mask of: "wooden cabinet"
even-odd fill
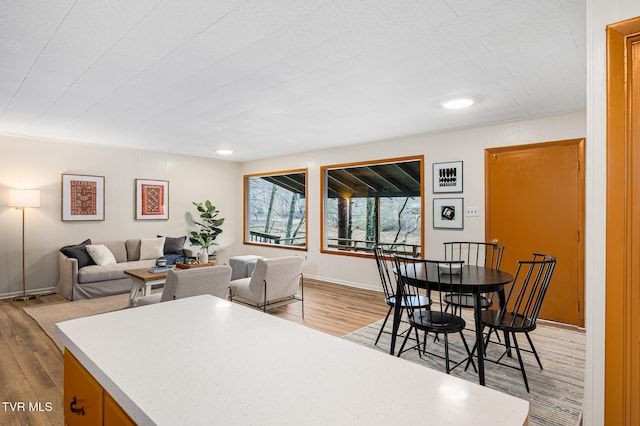
[[[63,400],[65,425],[71,426],[80,425],[131,425],[135,424],[115,401],[68,350],[64,351],[64,395]]]
[[[105,392],[104,395],[104,425],[111,426],[131,426],[135,425],[135,424],[111,396],[111,395]]]

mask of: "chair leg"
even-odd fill
[[[465,367],[465,371],[467,371],[468,367],[472,362],[473,356],[477,350],[478,344],[476,340],[473,347],[471,352],[470,357]],[[484,333],[485,326],[483,324],[481,327],[481,335],[485,334]],[[484,348],[484,353],[486,356],[486,348],[487,344],[485,341]],[[490,330],[488,334],[489,335],[491,334],[491,330],[492,328],[490,326]],[[474,364],[474,368],[475,370],[475,366]]]
[[[470,364],[471,364],[474,353],[475,354],[477,347],[477,342],[475,342],[473,347],[471,351],[471,354],[469,358],[466,363],[464,371],[467,371]],[[474,366],[475,368],[475,365]]]
[[[527,338],[533,353],[536,359],[541,370],[543,369],[540,359],[537,352],[535,348],[528,332],[525,332],[525,335]]]
[[[518,359],[522,375],[525,385],[526,389],[528,393],[530,392],[527,378],[520,350],[517,341],[515,333],[512,333],[513,341],[516,352]]]
[[[472,357],[472,353],[470,351],[467,343],[462,331],[460,331],[460,335],[464,345],[469,358],[468,359],[467,364],[465,367],[465,372],[467,369],[470,362],[473,367],[475,372],[477,373],[477,370],[474,362]]]
[[[484,342],[484,355],[486,356],[487,347],[488,347],[490,340],[490,336],[494,330],[495,332],[497,329],[493,327],[488,327],[490,328],[488,333],[487,334],[486,339]],[[482,328],[482,333],[484,330],[484,325]]]
[[[391,313],[393,308],[391,307],[390,307],[386,315],[380,330],[375,341],[374,345],[378,345],[377,344],[386,325],[388,319]]]
[[[450,374],[449,356],[448,339],[448,333],[444,333],[444,338],[445,358],[445,362],[446,374]]]
[[[422,358],[422,353],[420,350],[420,346],[418,329],[416,328],[414,328],[414,330],[416,338],[416,345],[418,352],[419,358]],[[425,349],[426,351],[426,342],[427,334],[428,334],[425,330],[425,340],[423,344],[423,346]]]
[[[495,334],[499,343],[503,342],[502,341],[498,332],[497,329],[493,328],[495,329],[492,329],[492,330]],[[492,332],[488,333],[491,334],[491,333]]]
[[[404,350],[404,348],[408,339],[410,335],[412,330],[414,329],[413,325],[411,325],[410,328],[407,333],[400,348],[398,352],[397,357],[400,357]],[[417,331],[416,333],[416,338],[417,336]]]

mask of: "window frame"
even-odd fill
[[[295,250],[307,251],[309,243],[308,238],[308,175],[309,177],[308,168],[295,169],[261,173],[247,174],[243,175],[243,244],[267,247],[281,248]],[[249,189],[249,183],[251,178],[258,178],[268,176],[278,176],[292,174],[299,174],[304,173],[304,185],[305,189],[304,200],[304,225],[305,239],[304,246],[298,246],[252,241],[250,239],[249,221],[250,217],[248,209],[250,208],[249,199],[250,192]]]
[[[425,237],[425,166],[424,155],[417,155],[413,156],[399,157],[392,158],[326,165],[320,167],[320,182],[321,186],[320,195],[320,252],[324,254],[371,258],[374,257],[373,253],[358,251],[343,251],[329,248],[326,239],[327,231],[325,230],[326,222],[325,212],[327,208],[326,204],[328,195],[327,178],[328,171],[338,169],[352,168],[364,166],[419,161],[420,165],[420,217],[420,253],[419,257],[424,257]],[[389,243],[380,243],[383,244],[391,244]]]

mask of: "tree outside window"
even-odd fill
[[[375,244],[391,245],[392,250],[400,253],[418,255],[422,252],[423,238],[423,176],[422,157],[407,158],[354,164],[327,166],[322,168],[324,198],[323,225],[323,251],[346,254],[363,253],[371,253]]]
[[[307,222],[306,211],[306,170],[295,170],[284,172],[245,176],[245,198],[246,202],[245,219],[245,234],[244,243],[253,244],[286,246],[293,248],[306,249]]]

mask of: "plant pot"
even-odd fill
[[[209,259],[209,254],[205,252],[203,253],[199,253],[198,256],[198,260],[201,264],[205,264],[208,263]]]

